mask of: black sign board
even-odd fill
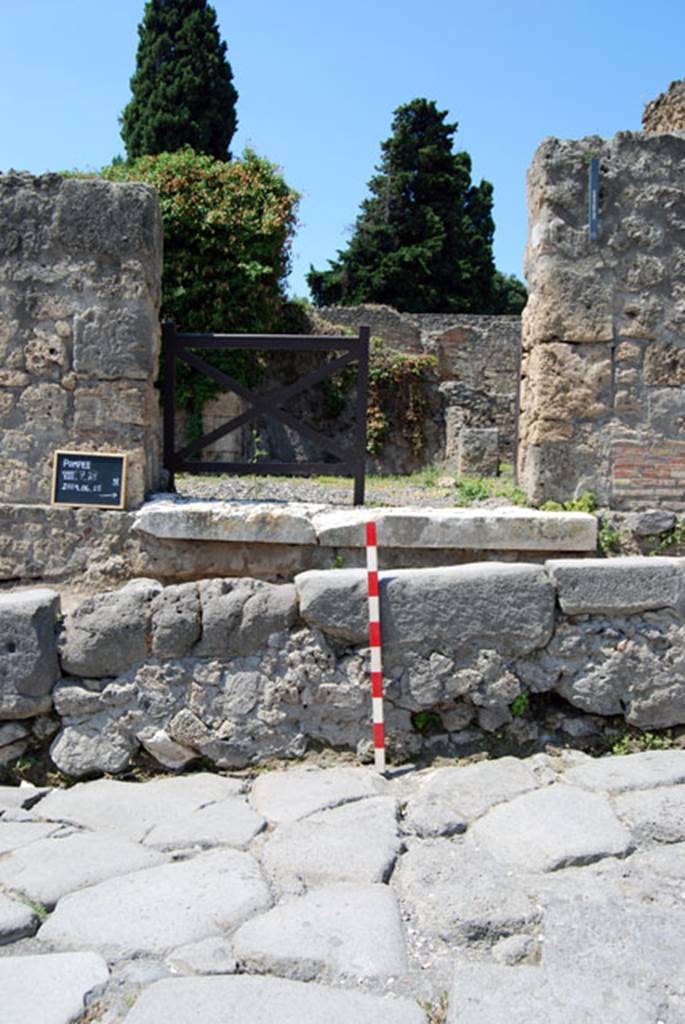
[[[123,509],[125,505],[127,455],[116,453],[97,454],[89,452],[56,451],[54,460],[51,503],[75,507],[82,506],[93,506],[103,508]]]

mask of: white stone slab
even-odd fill
[[[69,1024],[81,1018],[87,996],[96,993],[106,984],[109,974],[105,961],[93,952],[0,958],[0,1019],[3,1024]]]
[[[58,948],[101,950],[114,957],[164,953],[172,948],[224,933],[240,924],[250,916],[268,908],[272,900],[256,861],[246,853],[230,850],[216,850],[200,854],[190,860],[167,864],[115,878],[64,897],[39,933],[39,938]]]
[[[109,878],[165,863],[168,858],[161,852],[145,848],[138,844],[108,834],[73,833],[62,837],[49,837],[15,850],[0,860],[0,885],[24,893],[32,900],[51,908],[66,894],[103,881]]]
[[[457,965],[450,997],[447,1024],[530,1024],[539,1020],[549,1024],[609,1024],[623,1022],[633,1024],[657,1024],[664,999],[657,993],[640,991],[617,983],[610,973],[595,977],[573,969],[573,963],[563,970],[550,970],[543,966],[518,966],[512,967],[475,963]]]
[[[622,756],[610,756],[591,760],[566,771],[561,777],[561,781],[590,790],[611,793],[616,793],[685,783],[685,750],[667,750],[665,751],[650,751]]]
[[[237,976],[221,978],[164,979],[144,991],[125,1020],[125,1024],[158,1024],[168,1021],[178,1024],[312,1024],[427,1024],[425,1014],[413,1000],[389,997],[381,998],[361,993],[330,988],[311,983],[307,984],[280,979]]]
[[[685,842],[685,786],[663,787],[652,790],[639,790],[622,793],[615,798],[613,805],[618,816],[630,830],[638,843],[678,843]]]
[[[41,788],[28,784],[23,784],[19,786],[0,786],[0,813],[8,809],[23,808],[28,809],[34,806],[49,790],[46,788]]]
[[[302,897],[280,905],[241,926],[233,938],[233,950],[238,960],[247,971],[280,975],[296,980],[351,978],[372,980],[403,976],[407,969],[407,963],[402,924],[395,896],[386,885],[339,884],[316,890]]]
[[[0,818],[0,856],[11,851],[35,842],[58,831],[59,825],[32,821],[24,822],[6,822]]]
[[[365,547],[365,523],[371,518],[377,522],[379,544],[384,547],[589,552],[597,549],[597,519],[588,513],[568,512],[549,512],[517,507],[490,509],[405,507],[386,509],[333,510],[324,505],[300,503],[182,501],[165,498],[149,501],[135,514],[134,529],[163,539],[315,545],[338,547]]]
[[[250,799],[257,811],[272,823],[287,823],[324,809],[336,807],[345,803],[381,794],[388,784],[377,774],[366,768],[342,767],[323,770],[319,769],[301,769],[264,773],[257,778],[252,789]]]
[[[365,524],[371,517],[376,521],[379,547],[433,548],[450,548],[480,550],[590,551],[596,550],[597,519],[586,513],[549,512],[517,507],[490,509],[472,509],[409,507],[377,510],[358,509],[320,512],[314,516],[313,523],[319,544],[337,547],[363,547],[365,543]]]
[[[532,871],[552,871],[565,866],[588,864],[607,856],[625,856],[633,847],[630,832],[617,819],[606,797],[569,786],[555,785],[524,794],[494,808],[472,826],[468,834],[475,844],[484,846],[499,861]]]
[[[237,971],[237,964],[233,954],[231,941],[223,936],[215,936],[193,943],[175,949],[166,959],[166,964],[174,974],[185,975],[221,975],[232,974]]]
[[[375,797],[320,812],[278,828],[262,850],[262,865],[277,888],[286,893],[299,893],[308,888],[340,882],[373,883],[385,881],[390,873],[401,846],[397,829],[395,800],[388,797]]]
[[[39,919],[36,913],[24,903],[20,902],[0,893],[0,945],[10,944],[22,938],[33,935],[38,927]]]
[[[186,815],[155,825],[146,836],[144,841],[146,845],[162,849],[179,849],[199,846],[206,848],[217,846],[227,846],[244,849],[250,842],[266,825],[265,820],[250,807],[246,801],[236,798],[229,798],[189,811]]]
[[[136,514],[133,529],[164,539],[312,545],[318,543],[311,517],[317,512],[323,510],[326,506],[294,503],[184,501],[154,500],[144,505]]]
[[[427,775],[414,795],[408,800],[404,820],[405,829],[421,836],[446,835],[464,831],[468,823],[479,817],[496,804],[507,801],[524,792],[537,788],[538,780],[531,767],[521,760],[511,757],[502,758],[459,767],[449,767],[436,770]]]
[[[88,828],[114,831],[134,841],[141,841],[156,825],[169,825],[172,821],[183,822],[187,815],[200,808],[236,795],[242,790],[242,784],[237,780],[209,773],[155,779],[144,783],[128,783],[105,779],[79,784],[67,790],[53,790],[41,804],[41,816],[49,820],[66,821]]]

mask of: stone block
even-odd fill
[[[142,994],[126,1018],[125,1024],[155,1024],[168,1019],[178,1024],[192,1024],[199,1019],[205,1024],[259,1024],[268,1019],[282,1024],[358,1024],[426,1024],[426,1017],[415,1001],[390,995],[382,997],[309,983],[266,977],[235,976],[175,979],[162,980],[151,986]]]
[[[325,507],[300,504],[280,505],[260,502],[253,505],[241,503],[195,501],[183,503],[166,500],[157,500],[147,504],[136,516],[134,529],[162,539],[215,540],[250,543],[316,544],[316,536],[310,520],[311,515]]]
[[[275,585],[252,579],[201,580],[199,590],[202,613],[202,635],[194,651],[195,656],[207,657],[254,653],[265,646],[270,635],[285,631],[294,623],[296,615],[296,599],[294,586],[290,584]]]
[[[52,705],[51,691],[60,674],[57,656],[56,634],[59,594],[46,588],[0,594],[0,719],[14,719],[30,717],[49,711]]]
[[[365,523],[371,518],[376,522],[379,548],[438,548],[506,551],[595,551],[597,539],[597,522],[594,516],[584,513],[549,512],[517,507],[503,507],[498,509],[460,508],[396,508],[377,510],[337,510],[316,514],[312,519],[319,545],[335,547],[365,547]]]
[[[157,349],[158,324],[155,319],[155,310],[143,301],[129,300],[110,309],[95,306],[76,316],[74,320],[74,369],[83,378],[93,378],[102,380],[122,378],[147,380],[154,372]]]
[[[677,607],[682,594],[683,566],[679,559],[663,557],[644,558],[638,556],[611,559],[551,560],[545,564],[557,589],[559,603],[563,612],[570,615],[587,614],[626,615],[659,608]]]
[[[88,598],[65,618],[63,635],[60,640],[60,656],[65,673],[94,678],[113,677],[124,673],[135,664],[144,660],[150,650],[150,624],[153,600],[161,590],[161,585],[151,580],[133,580],[118,591],[112,591]]]
[[[458,472],[460,476],[486,476],[490,477],[499,475],[499,431],[495,428],[464,427],[460,433],[459,446]]]
[[[415,651],[492,649],[504,654],[519,655],[544,645],[551,634],[554,602],[554,588],[540,567],[492,562],[434,569],[400,570],[379,573],[384,646],[389,650],[406,648]],[[298,575],[295,580],[302,619],[323,631],[357,643],[364,643],[368,636],[365,573],[361,570],[336,570],[328,572],[312,571]]]
[[[102,992],[109,979],[109,971],[103,958],[92,952],[37,955],[9,956],[0,958],[0,985],[3,1019],[8,1024],[20,1024],[25,1021],[35,1024],[68,1024],[82,1017],[88,997],[93,999]]]

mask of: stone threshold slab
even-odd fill
[[[160,496],[148,501],[135,515],[133,529],[161,539],[299,545],[317,545],[336,548],[360,548],[365,546],[365,525],[370,519],[377,523],[379,545],[388,548],[436,548],[484,550],[591,552],[597,549],[597,519],[590,514],[577,512],[547,512],[517,507],[490,509],[408,507],[336,509],[320,504],[243,501],[194,501]]]

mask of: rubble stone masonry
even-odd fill
[[[66,179],[56,174],[39,176],[12,173],[0,176],[0,503],[49,504],[54,450],[121,451],[129,454],[128,505],[134,508],[158,482],[160,450],[159,400],[154,385],[158,362],[162,235],[158,199],[153,189],[139,184],[115,184],[100,180]]]
[[[526,257],[530,296],[524,315],[519,464],[519,477],[531,501],[568,500],[586,490],[595,491],[601,503],[621,510],[659,505],[675,509],[685,509],[685,137],[666,134],[619,133],[611,140],[589,138],[578,141],[545,140],[537,150],[529,172],[529,236]],[[597,241],[590,241],[588,225],[589,164],[594,156],[599,159],[599,212]]]

